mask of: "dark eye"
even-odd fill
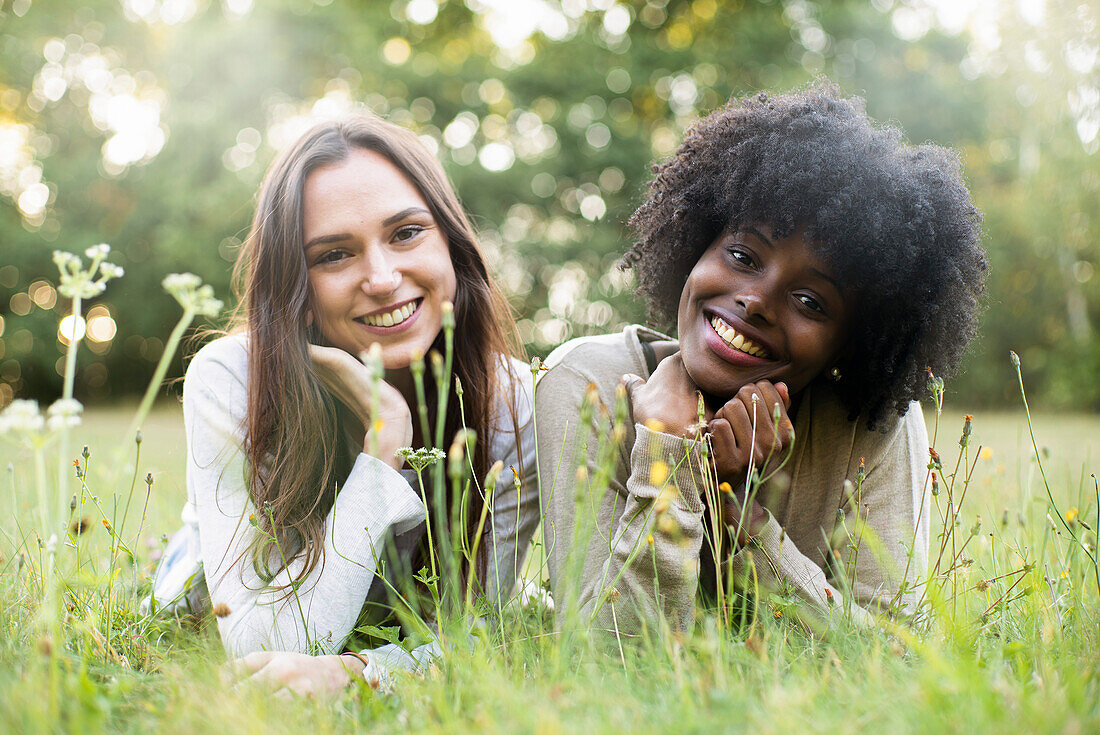
[[[808,309],[814,312],[824,314],[825,312],[823,306],[814,297],[804,294],[796,295],[796,299],[804,306]]]
[[[394,239],[399,242],[409,242],[422,232],[423,232],[424,228],[418,225],[406,225],[397,230],[394,235]]]
[[[333,249],[324,252],[314,260],[315,264],[321,264],[334,263],[344,259],[348,256],[347,252],[341,249]]]
[[[739,264],[750,268],[755,266],[755,261],[752,255],[736,245],[727,249],[732,260]]]

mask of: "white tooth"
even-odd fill
[[[384,314],[381,318],[382,326],[391,326],[395,323],[391,314]]]
[[[409,318],[412,314],[414,310],[414,305],[411,303],[404,307],[403,320]]]
[[[376,317],[372,315],[370,315],[364,318],[369,326],[380,326]]]
[[[731,343],[732,346],[737,349],[741,349],[741,348],[744,343],[744,339],[741,334],[737,334],[734,338]]]

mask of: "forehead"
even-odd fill
[[[381,218],[412,206],[428,207],[412,181],[386,157],[377,152],[354,147],[346,158],[311,171],[304,183],[302,201],[305,230],[342,222],[347,219],[359,220]]]

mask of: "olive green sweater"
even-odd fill
[[[614,438],[615,391],[624,373],[650,376],[641,344],[668,338],[640,326],[628,326],[622,333],[575,339],[554,350],[535,391],[544,532],[552,590],[559,612],[574,609],[597,625],[630,636],[663,618],[673,629],[687,629],[693,622],[704,532],[703,444],[635,425],[627,411],[619,443]],[[846,609],[861,624],[871,620],[870,611],[886,608],[897,592],[900,603],[912,605],[912,585],[926,573],[929,540],[928,438],[920,406],[915,402],[904,416],[884,419],[886,426],[870,432],[863,422],[852,422],[833,391],[819,382],[796,396],[795,445],[784,469],[790,476],[789,488],[761,493],[758,499],[770,513],[765,527],[730,558],[733,579],[788,594],[800,602],[799,618],[818,622]],[[579,426],[585,394],[594,386],[604,407],[587,412],[589,426]],[[861,457],[865,463],[865,479],[856,484]],[[600,451],[612,456],[601,463]]]

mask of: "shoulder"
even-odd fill
[[[862,419],[855,435],[854,457],[865,457],[869,466],[874,467],[892,468],[902,476],[906,467],[912,472],[923,469],[928,461],[929,440],[920,402],[912,401],[904,415],[891,414],[881,419],[874,429],[869,429]]]
[[[514,357],[501,355],[497,365],[497,393],[496,402],[500,409],[498,413],[509,425],[513,423],[509,414],[513,409],[516,415],[515,424],[520,427],[529,422],[532,413],[533,397],[533,376],[529,365]]]
[[[198,383],[209,384],[216,384],[228,381],[242,382],[246,380],[248,369],[248,338],[240,333],[220,337],[202,347],[192,358],[186,370],[185,379],[185,394],[188,387]]]
[[[576,338],[561,345],[551,352],[543,363],[547,370],[539,379],[539,383],[554,383],[554,374],[572,373],[588,382],[594,383],[601,388],[606,385],[617,385],[623,373],[647,374],[647,368],[641,342],[651,342],[666,337],[639,325],[628,325],[621,332]]]
[[[492,425],[489,431],[489,442],[491,458],[516,462],[515,457],[521,454],[519,446],[529,435],[533,436],[533,380],[530,366],[519,359],[501,354],[497,363],[496,392]]]

